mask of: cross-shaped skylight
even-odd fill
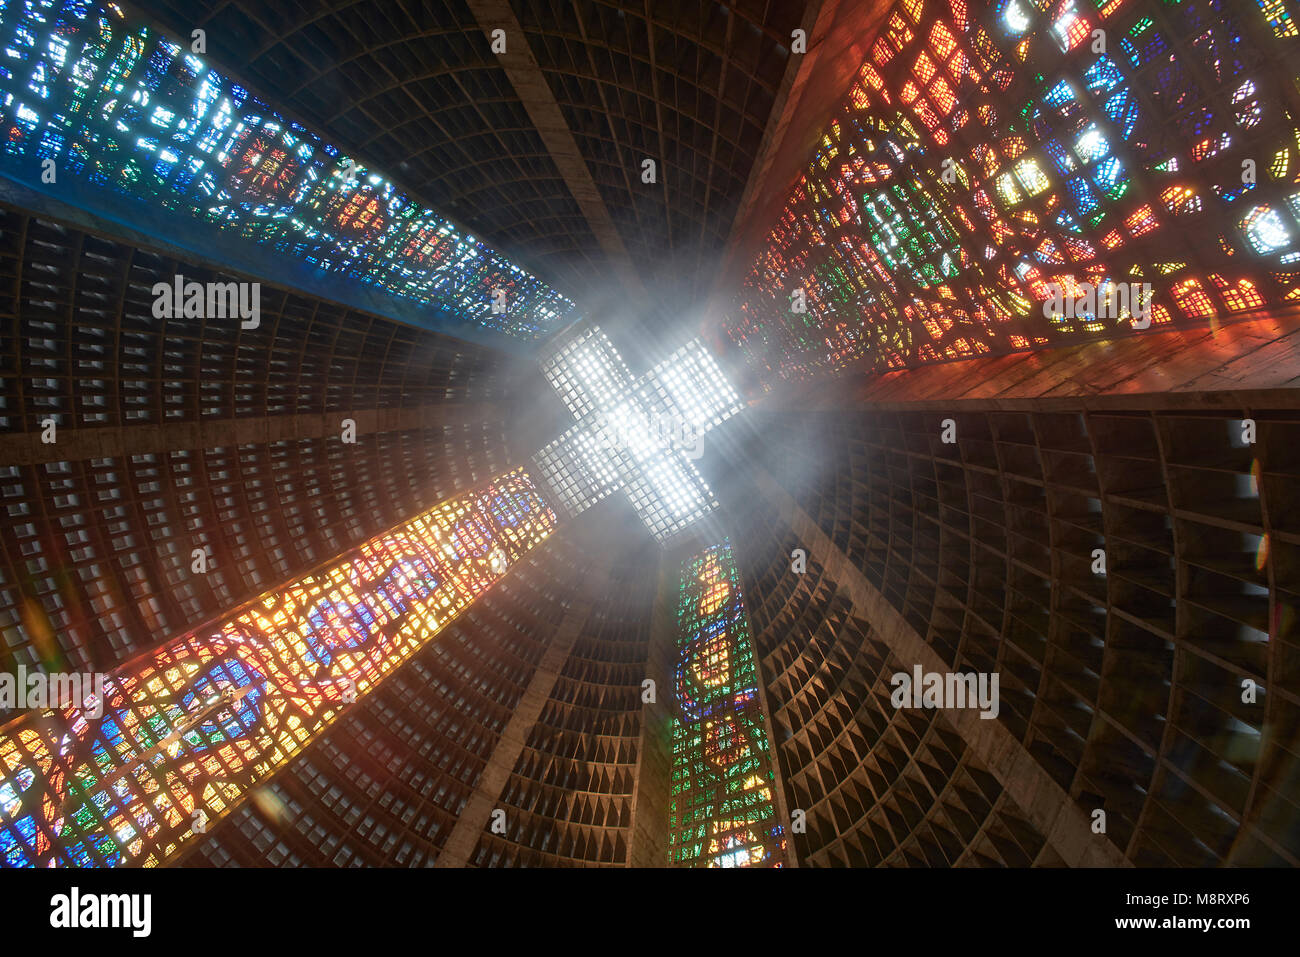
[[[740,397],[727,381],[717,363],[697,338],[687,344],[635,381],[615,347],[599,328],[590,327],[543,360],[543,371],[578,422],[534,456],[536,469],[572,517],[621,488],[626,489],[636,510],[661,543],[716,507],[712,492],[691,461],[699,456],[699,441],[704,434],[743,408]]]

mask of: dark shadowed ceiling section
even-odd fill
[[[685,303],[707,282],[725,241],[787,65],[791,31],[800,24],[804,3],[778,0],[753,0],[731,6],[694,0],[628,0],[612,3],[573,0],[515,1],[512,6],[633,261],[653,296],[676,294]],[[655,160],[657,183],[643,183],[643,160]]]

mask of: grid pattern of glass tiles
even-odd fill
[[[628,466],[619,460],[624,454],[579,424],[575,425],[538,452],[534,458],[535,470],[572,518],[624,486],[623,476]]]
[[[543,373],[576,419],[581,420],[592,413],[611,410],[625,396],[632,384],[632,376],[619,352],[602,330],[592,326],[566,342],[542,362]]]
[[[406,195],[395,184],[294,121],[280,116],[257,96],[208,67],[201,56],[129,19],[119,7],[74,0],[22,0],[0,8],[0,118],[7,132],[0,147],[0,165],[21,179],[36,180],[44,160],[54,160],[59,180],[149,201],[183,216],[206,221],[249,241],[267,244],[314,267],[376,287],[393,296],[443,307],[468,322],[528,341],[553,332],[574,308],[565,297]],[[505,310],[494,310],[496,292],[505,292]]]
[[[731,546],[726,540],[682,561],[677,616],[678,652],[674,678],[673,764],[671,788],[669,861],[677,865],[713,867],[781,866],[785,859],[785,827],[776,821],[775,784],[745,606]]]
[[[193,836],[195,823],[221,817],[246,797],[255,783],[301,750],[357,696],[366,694],[427,642],[554,529],[555,518],[522,468],[473,493],[438,506],[348,555],[343,561],[269,593],[209,631],[188,633],[108,675],[103,701],[30,715],[8,725],[0,739],[0,857],[9,866],[159,864]]]
[[[1300,38],[1291,0],[1173,0],[954,0],[950,4],[900,0],[889,15],[751,270],[724,327],[765,385],[820,375],[851,364],[881,371],[934,361],[1034,349],[1091,337],[1129,334],[1131,316],[1083,302],[1075,315],[1044,316],[1052,285],[1071,297],[1086,297],[1085,288],[1148,282],[1153,289],[1152,328],[1164,328],[1300,302],[1300,154],[1290,69]],[[806,295],[806,312],[796,312],[795,290]]]
[[[698,457],[700,437],[744,407],[715,360],[698,339],[687,343],[635,382],[615,347],[597,327],[576,336],[543,361],[543,371],[579,423],[534,456],[534,466],[566,509],[575,515],[619,488],[625,486],[638,513],[659,541],[666,541],[716,506],[713,495],[690,458]]]
[[[728,381],[715,359],[705,348],[699,339],[693,339],[654,367],[649,375],[638,385],[641,402],[653,413],[678,423],[687,440],[702,435],[743,409],[739,395]]]
[[[716,507],[717,503],[708,485],[693,464],[680,453],[659,449],[642,458],[634,475],[628,482],[628,492],[636,511],[659,541],[666,541]]]

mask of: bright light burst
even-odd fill
[[[543,361],[543,372],[579,422],[533,457],[538,471],[569,514],[576,515],[619,489],[625,489],[644,522],[662,543],[716,507],[712,492],[688,456],[698,456],[700,437],[743,408],[738,397],[713,358],[697,339],[684,345],[635,383],[616,347],[600,329],[593,326],[567,341]]]

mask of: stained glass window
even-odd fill
[[[0,125],[0,166],[22,180],[37,181],[43,160],[54,160],[58,184],[74,181],[155,203],[182,215],[197,218],[341,276],[379,288],[396,297],[440,306],[471,323],[525,340],[543,337],[564,323],[574,304],[545,284],[404,194],[378,171],[367,169],[302,125],[279,115],[257,96],[208,67],[203,58],[145,26],[131,23],[118,6],[74,0],[24,0],[0,6]],[[492,311],[496,290],[505,291],[505,310]]]
[[[262,596],[220,624],[187,634],[113,672],[105,683],[105,702],[23,716],[0,732],[0,864],[13,866],[160,864],[195,834],[195,826],[213,822],[245,798],[256,783],[304,748],[356,697],[365,695],[495,582],[520,557],[550,534],[556,521],[525,471],[517,468],[478,491],[440,505],[360,547],[337,564]]]
[[[730,544],[725,540],[682,562],[677,621],[679,645],[674,678],[673,764],[670,812],[670,863],[704,867],[783,866],[787,834],[777,819],[770,749],[758,688],[758,679],[743,598]]]
[[[1133,332],[1132,315],[1043,314],[1050,290],[1149,282],[1153,288],[1152,328],[1167,328],[1300,302],[1300,193],[1297,158],[1300,129],[1290,84],[1296,32],[1293,0],[954,0],[946,4],[898,2],[842,100],[755,262],[723,327],[769,389],[777,381],[806,379],[849,366],[879,371],[984,354],[1026,350]],[[797,289],[806,297],[806,312],[792,300]]]

